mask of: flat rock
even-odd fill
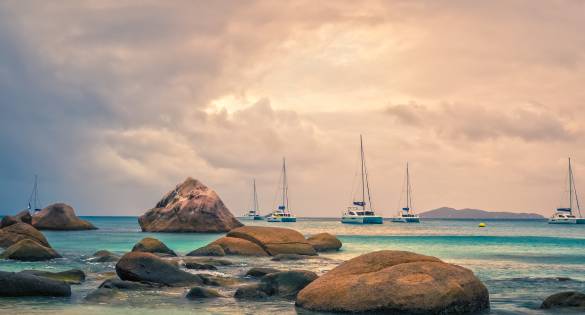
[[[222,201],[215,191],[206,186],[199,181],[192,178],[187,178],[184,182],[168,193],[156,204],[155,208],[149,210],[138,219],[143,232],[199,232],[210,233],[225,232],[243,225],[232,214]]]
[[[61,257],[56,251],[51,248],[42,245],[33,240],[25,239],[7,248],[0,256],[0,258],[4,259],[8,259],[24,261],[41,261],[48,260]]]
[[[0,247],[6,248],[11,246],[17,243],[22,240],[29,239],[33,240],[37,242],[46,247],[51,247],[49,243],[43,234],[38,230],[31,225],[26,223],[21,222],[17,222],[4,228],[0,229]]]
[[[97,228],[89,222],[81,219],[76,215],[74,209],[70,206],[64,203],[56,203],[45,208],[33,216],[32,225],[40,230],[93,230]]]
[[[245,226],[234,229],[227,233],[227,237],[244,239],[254,243],[259,246],[272,256],[281,254],[318,255],[310,243],[306,240],[302,234],[292,229],[277,227]]]
[[[225,297],[222,295],[216,290],[208,288],[200,287],[192,287],[186,295],[186,299],[187,298],[191,300],[195,300],[205,298],[212,298]]]
[[[95,252],[90,259],[90,261],[95,262],[115,262],[119,260],[120,258],[121,257],[109,251],[105,250],[98,250],[100,251]]]
[[[342,242],[335,236],[329,233],[321,233],[310,236],[307,240],[314,248],[318,252],[331,251],[335,251],[339,250],[342,246]]]
[[[10,296],[14,297],[29,296],[41,296],[64,297],[71,296],[71,290],[69,285],[64,282],[37,276],[32,274],[8,272],[0,271],[0,296]]]
[[[23,273],[35,275],[41,277],[65,282],[69,284],[80,284],[85,281],[86,276],[84,272],[78,269],[73,269],[60,272],[52,272],[40,270],[24,270],[19,273]]]
[[[260,278],[266,275],[271,273],[280,272],[280,270],[274,268],[262,267],[255,267],[247,271],[245,275],[248,276],[256,278]]]
[[[217,257],[225,256],[226,254],[222,247],[218,245],[214,244],[210,244],[194,250],[188,253],[187,256],[219,256]]]
[[[345,262],[309,284],[298,295],[296,302],[297,306],[315,311],[360,312],[374,311],[383,313],[402,314],[467,314],[481,311],[489,308],[489,297],[488,290],[478,278],[468,269],[443,262],[437,258],[408,252],[385,250],[362,255]]]
[[[540,307],[542,309],[569,308],[579,310],[585,310],[585,293],[572,291],[562,292],[554,294],[550,296],[545,299]]]
[[[123,256],[116,265],[116,271],[120,279],[124,280],[142,282],[150,282],[157,283],[169,286],[183,286],[193,284],[202,284],[202,279],[197,275],[191,274],[180,269],[174,264],[166,261],[151,253],[137,252],[131,252]]]
[[[170,256],[178,256],[175,252],[169,248],[162,242],[155,238],[146,237],[134,245],[132,249],[133,252],[147,252],[155,254],[160,254]]]

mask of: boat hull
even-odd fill
[[[267,222],[285,222],[283,223],[290,222],[295,222],[297,221],[295,217],[290,217],[278,218],[268,217],[267,220]]]
[[[342,223],[347,224],[383,224],[383,218],[380,216],[343,216],[341,220]]]
[[[255,215],[257,216],[249,216],[239,217],[238,219],[247,221],[258,220],[264,220],[264,217],[259,215]]]
[[[548,222],[550,224],[585,224],[585,218],[550,218]]]
[[[409,218],[403,217],[396,217],[398,218],[393,218],[392,217],[391,222],[400,223],[420,223],[420,218],[416,217],[407,217]]]

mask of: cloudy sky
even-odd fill
[[[250,203],[251,178],[257,178],[263,211],[273,208],[282,156],[288,160],[292,211],[301,216],[338,216],[351,199],[359,154],[359,133],[363,134],[375,208],[387,217],[399,207],[406,161],[410,161],[416,208],[420,211],[443,206],[549,213],[560,204],[568,155],[573,157],[577,185],[585,184],[585,1],[317,1],[7,1],[0,2],[0,213],[11,213],[26,206],[35,173],[40,177],[41,202],[67,201],[83,215],[138,215],[154,205],[167,190],[191,175],[215,189],[234,213],[241,213]]]

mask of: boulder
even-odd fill
[[[102,304],[110,304],[108,305],[119,303],[123,301],[127,300],[128,296],[127,294],[121,291],[114,289],[103,288],[99,288],[94,290],[87,294],[84,299],[86,302]]]
[[[245,239],[230,237],[223,237],[216,240],[208,246],[218,245],[221,247],[226,255],[231,255],[254,256],[268,256],[268,254],[263,248],[256,244],[252,242]]]
[[[63,203],[55,203],[43,209],[38,213],[33,216],[32,225],[40,230],[92,230],[97,229],[96,227],[87,221],[80,219],[75,213],[72,207]]]
[[[261,278],[260,284],[256,284],[243,286],[237,289],[235,295],[236,298],[245,299],[251,299],[264,298],[270,296],[277,296],[282,298],[293,299],[297,296],[298,292],[318,277],[314,272],[302,270],[290,270],[292,271],[277,272],[268,274]]]
[[[136,243],[132,249],[133,252],[147,252],[163,256],[177,256],[177,254],[163,243],[157,239],[149,237],[145,237],[140,242]]]
[[[222,257],[220,256],[225,256],[226,254],[222,247],[218,245],[214,244],[210,244],[192,251],[186,255],[189,256],[217,256]]]
[[[542,309],[568,308],[585,311],[585,294],[580,292],[568,291],[554,294],[550,296],[545,299],[540,307]]]
[[[186,262],[185,264],[185,268],[195,270],[217,270],[217,267],[213,266],[215,265],[208,264],[204,264],[196,262]]]
[[[321,233],[310,236],[307,240],[314,248],[317,252],[330,251],[335,251],[339,250],[342,246],[342,242],[333,235],[329,233]]]
[[[10,296],[14,297],[29,296],[41,296],[64,297],[71,296],[71,290],[69,285],[64,282],[25,273],[17,273],[0,271],[0,296]]]
[[[260,299],[264,299],[268,297],[268,294],[264,292],[261,285],[259,284],[251,284],[249,285],[245,285],[238,288],[237,289],[234,295],[234,298],[239,299],[251,300]]]
[[[315,311],[358,312],[376,311],[381,313],[404,314],[464,314],[478,312],[489,308],[489,296],[487,288],[471,271],[462,267],[443,262],[437,258],[408,252],[385,250],[362,255],[345,262],[306,286],[298,295],[296,302],[297,306]]]
[[[39,261],[48,260],[61,257],[56,251],[51,248],[42,245],[33,240],[27,239],[20,241],[6,249],[0,256],[0,258],[5,259],[10,259],[24,261]]]
[[[162,284],[168,286],[184,286],[192,284],[202,284],[202,279],[197,275],[191,274],[179,269],[175,264],[168,262],[153,254],[141,252],[131,252],[123,256],[116,265],[116,271],[120,279],[124,280],[142,282],[150,282]]]
[[[111,289],[128,290],[141,290],[161,287],[161,285],[159,284],[144,282],[127,281],[114,278],[111,278],[106,280],[100,284],[99,288]]]
[[[121,257],[109,251],[105,250],[100,250],[96,252],[95,252],[89,260],[93,262],[115,262],[119,260],[120,258]]]
[[[280,270],[274,268],[262,267],[257,267],[249,269],[245,275],[250,277],[259,278],[263,277],[268,274],[278,272],[280,272]]]
[[[78,269],[72,269],[67,271],[59,272],[53,272],[38,270],[24,270],[19,273],[23,273],[35,275],[41,277],[65,282],[69,284],[80,284],[85,281],[86,276],[84,272]]]
[[[227,237],[244,239],[254,243],[266,251],[269,255],[288,254],[311,255],[318,255],[311,244],[309,244],[302,234],[297,231],[291,229],[278,227],[246,226],[234,229],[227,233]]]
[[[239,279],[235,278],[218,276],[214,275],[206,274],[199,274],[199,275],[203,281],[203,284],[211,286],[223,286],[221,287],[232,286],[238,284],[241,282]]]
[[[195,300],[203,298],[210,298],[225,297],[216,290],[207,288],[199,287],[194,287],[189,290],[189,291],[185,297],[191,300]]]
[[[15,215],[14,217],[17,221],[28,224],[32,224],[32,215],[31,215],[29,210],[27,209],[25,209]]]
[[[194,258],[190,257],[185,257],[184,256],[183,261],[185,264],[191,262],[203,264],[207,264],[212,265],[217,267],[220,266],[229,266],[234,264],[232,261],[224,259],[211,258],[205,257]]]
[[[4,228],[0,229],[0,247],[6,248],[11,246],[22,240],[29,239],[33,240],[37,242],[46,247],[51,247],[48,242],[44,235],[38,230],[32,226],[28,224],[20,222],[11,225]]]
[[[2,217],[2,219],[0,221],[0,229],[10,226],[17,223],[18,221],[12,216],[8,216],[9,215]]]
[[[225,232],[243,225],[232,214],[227,208],[215,191],[207,187],[199,181],[192,178],[187,178],[184,182],[168,193],[156,204],[155,208],[149,210],[138,219],[143,232],[199,232],[208,233]]]

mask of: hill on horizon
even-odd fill
[[[533,213],[524,213],[506,212],[498,211],[500,212],[466,208],[464,209],[456,209],[448,207],[442,207],[436,209],[430,210],[419,214],[421,218],[434,219],[545,219],[545,217],[539,214]]]

